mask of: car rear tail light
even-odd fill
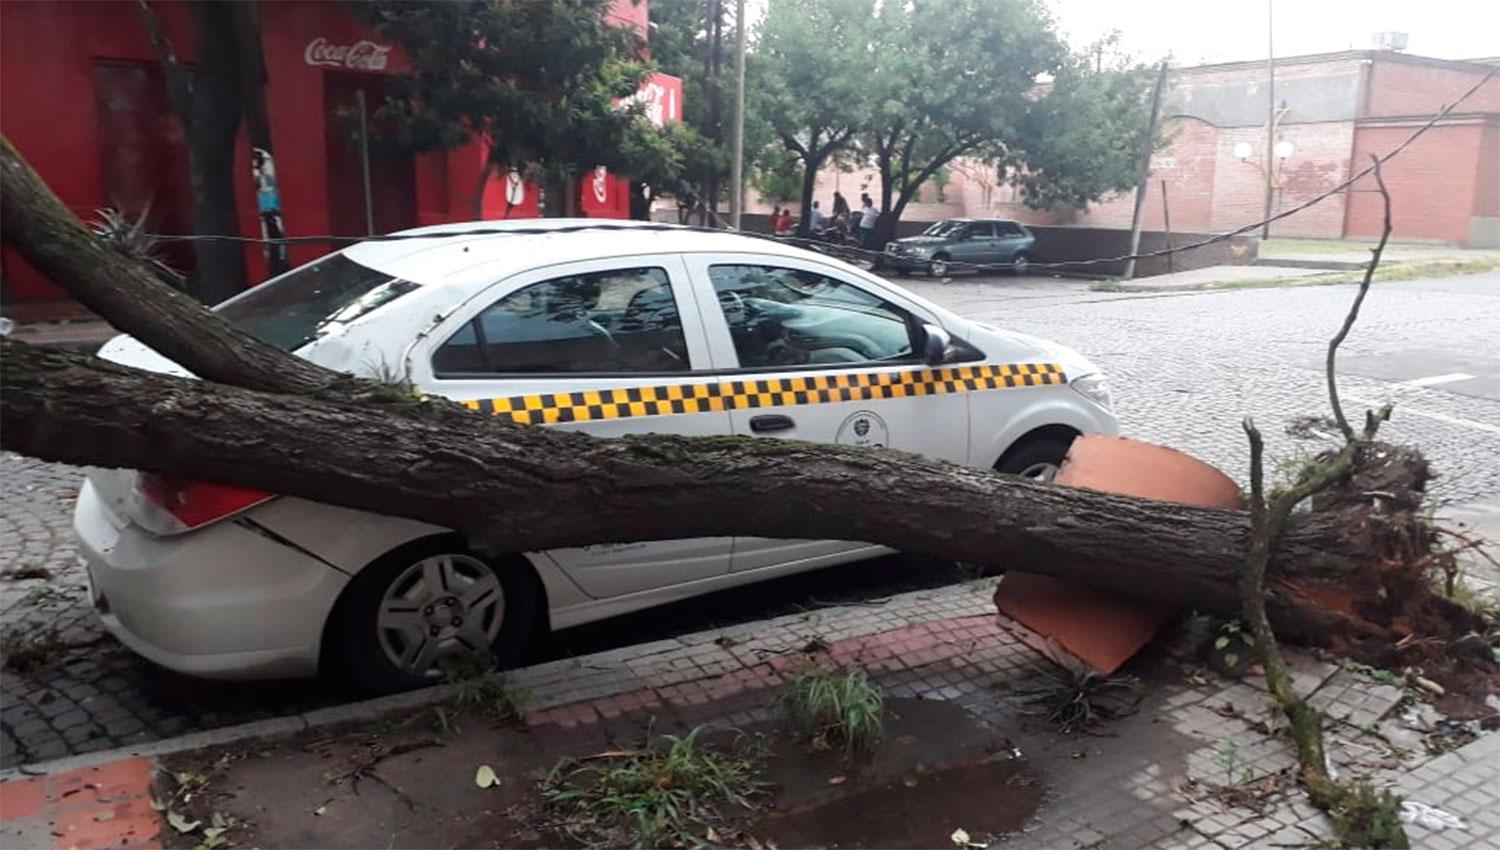
[[[171,526],[160,530],[180,532],[198,528],[239,512],[273,498],[274,494],[252,489],[212,483],[194,481],[151,473],[140,473],[138,484],[139,493],[147,503],[166,512],[176,521],[153,524]]]

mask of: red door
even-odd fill
[[[380,75],[329,71],[324,76],[326,118],[325,123],[329,221],[332,234],[350,236],[387,233],[416,226],[415,173],[413,154],[397,146],[381,129],[373,115],[385,101],[386,80]],[[367,209],[362,149],[368,149],[369,167],[369,196]],[[365,135],[361,133],[359,105],[362,91],[365,115]]]

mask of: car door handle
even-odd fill
[[[758,415],[750,418],[750,427],[753,433],[767,433],[791,429],[795,427],[794,420],[788,416],[776,414]]]

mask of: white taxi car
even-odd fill
[[[851,265],[808,251],[746,236],[613,222],[555,220],[453,225],[409,231],[420,238],[359,243],[249,290],[216,308],[228,319],[263,340],[333,369],[410,383],[486,414],[607,437],[646,432],[698,435],[757,435],[900,449],[973,466],[1047,479],[1077,434],[1116,432],[1105,380],[1087,359],[1063,346],[971,322]],[[131,649],[166,668],[205,677],[250,678],[342,673],[369,690],[388,691],[432,681],[449,653],[490,648],[502,662],[513,662],[539,630],[563,628],[761,579],[884,554],[884,548],[848,541],[721,538],[619,543],[485,558],[452,529],[273,494],[126,470],[91,472],[78,500],[74,522],[89,567],[95,604],[106,626]],[[106,343],[100,356],[136,367],[183,374],[181,368],[126,336]],[[465,234],[479,228],[520,232]]]

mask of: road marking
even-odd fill
[[[1397,414],[1408,414],[1495,434],[1500,435],[1500,426],[1494,425],[1473,420],[1420,409],[1402,405],[1395,405],[1394,409]],[[1365,400],[1350,398],[1349,401],[1374,408],[1379,406],[1375,403]]]
[[[1400,382],[1405,386],[1424,387],[1472,379],[1477,376],[1468,373],[1454,372]]]

